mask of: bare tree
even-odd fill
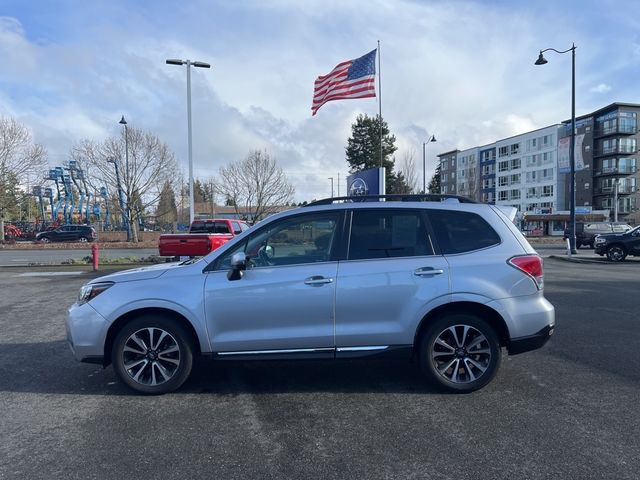
[[[0,241],[4,241],[4,221],[9,209],[14,208],[19,187],[27,181],[29,176],[43,171],[46,167],[47,162],[45,149],[40,145],[33,143],[31,135],[28,129],[13,118],[0,116]]]
[[[414,193],[418,191],[418,174],[415,162],[415,151],[412,149],[404,152],[401,159],[399,167],[399,171],[403,176],[405,182],[409,189],[409,193]]]
[[[291,204],[295,190],[293,185],[289,183],[282,169],[277,165],[276,160],[270,157],[268,153],[256,150],[250,152],[244,160],[233,163],[220,169],[221,180],[216,191],[232,202],[238,215],[240,215],[240,208],[244,207],[253,221],[258,221],[276,211],[276,207]]]
[[[156,204],[166,183],[174,187],[178,174],[178,166],[174,155],[167,146],[155,134],[129,126],[125,142],[125,131],[120,136],[107,138],[102,144],[89,140],[84,140],[72,148],[71,155],[87,171],[87,175],[92,183],[105,186],[112,192],[118,192],[118,179],[116,175],[116,166],[124,200],[124,209],[120,208],[122,215],[128,217],[134,243],[138,241],[136,224],[140,214]],[[125,148],[128,143],[128,162]],[[135,203],[138,208],[133,208]]]

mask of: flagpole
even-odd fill
[[[383,146],[382,142],[383,138],[382,133],[383,129],[382,128],[382,120],[381,97],[381,69],[380,64],[381,66],[380,51],[380,42],[378,39],[377,43],[378,55],[378,87],[379,109],[380,133],[380,153],[381,157],[380,162],[380,167],[383,168]]]

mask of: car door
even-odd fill
[[[57,241],[69,241],[71,238],[71,226],[67,225],[65,225],[56,230],[54,239]]]
[[[629,248],[629,252],[631,255],[640,256],[640,229],[637,229],[630,234]]]
[[[277,219],[257,229],[241,243],[223,254],[211,264],[204,287],[204,304],[207,326],[213,351],[221,355],[253,355],[278,353],[323,354],[332,356],[334,349],[334,303],[337,268],[336,249],[342,213],[330,212],[317,214],[305,214]],[[248,267],[239,280],[229,280],[227,276],[232,254],[245,251]]]
[[[349,352],[375,351],[398,346],[412,345],[417,325],[426,312],[440,304],[447,303],[449,296],[449,269],[446,259],[434,254],[434,249],[429,236],[425,217],[420,209],[373,209],[354,209],[351,215],[347,258],[339,263],[336,293],[336,340],[337,354],[349,355]]]

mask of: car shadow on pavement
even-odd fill
[[[426,382],[417,365],[406,360],[361,359],[355,360],[333,360],[267,361],[225,362],[202,359],[196,363],[189,379],[176,393],[181,394],[207,394],[224,395],[322,392],[339,393],[368,393],[372,392],[437,394],[442,392]],[[0,392],[88,395],[137,395],[119,381],[110,366],[103,370],[101,365],[86,364],[75,361],[65,340],[48,342],[28,343],[0,343]]]

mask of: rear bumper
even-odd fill
[[[512,339],[508,347],[508,351],[510,355],[515,355],[533,350],[538,349],[545,345],[554,332],[555,325],[548,325],[533,335],[522,337]]]

